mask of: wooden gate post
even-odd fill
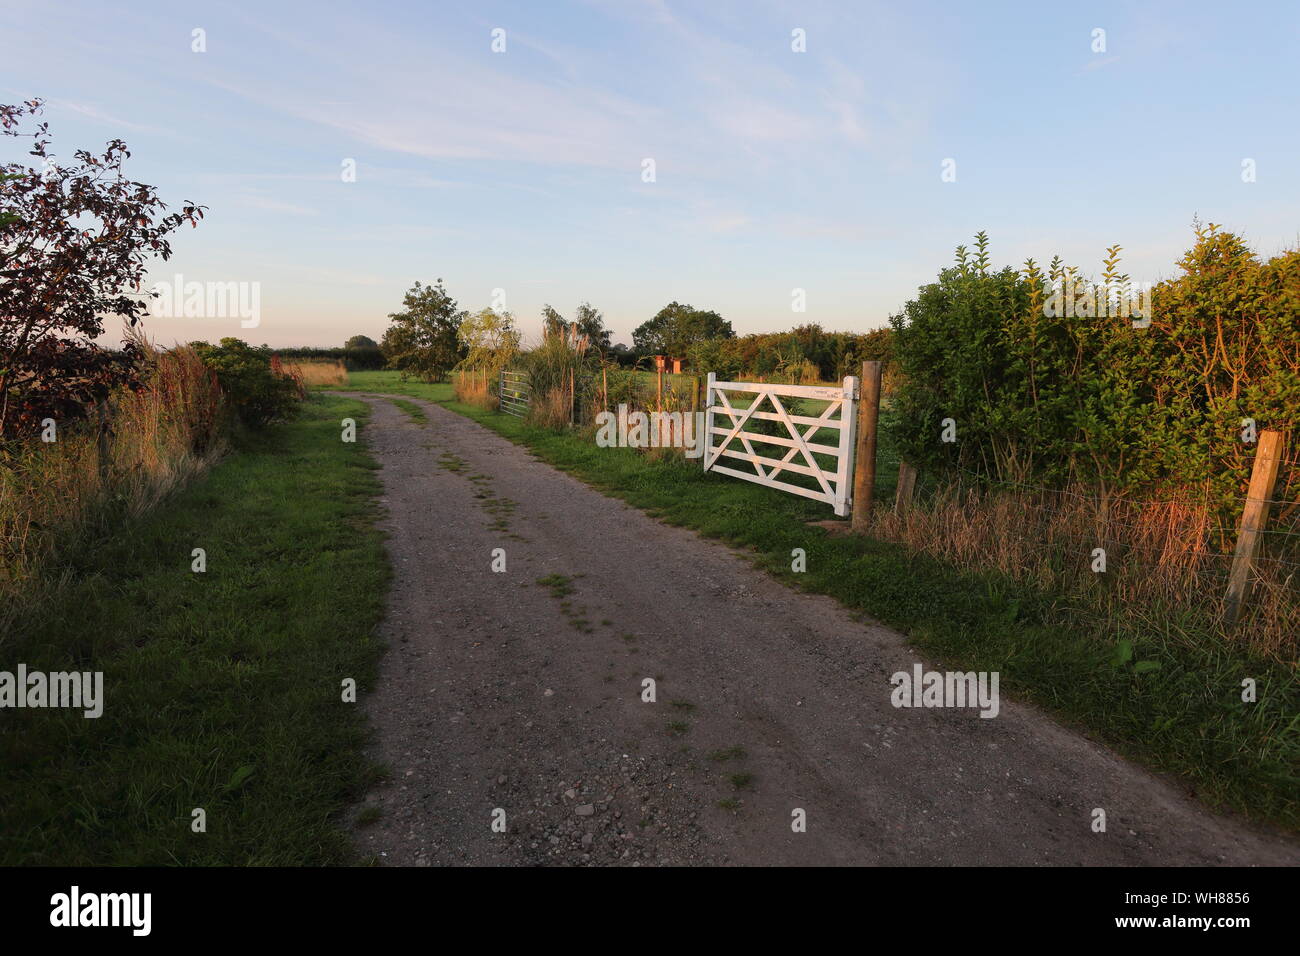
[[[1260,433],[1249,486],[1248,495],[1243,511],[1237,544],[1231,569],[1225,603],[1227,622],[1231,625],[1237,622],[1246,599],[1249,585],[1249,572],[1256,555],[1269,514],[1271,500],[1282,457],[1283,436],[1281,432],[1268,430]]]
[[[710,464],[710,451],[712,447],[713,412],[713,394],[716,377],[715,372],[709,372],[706,379],[704,397],[704,408],[705,414],[703,444],[704,452],[702,456],[703,468],[707,471]]]
[[[858,415],[854,469],[851,530],[861,535],[869,529],[873,504],[876,470],[877,431],[882,372],[882,362],[865,360],[862,364],[861,391]]]
[[[896,514],[902,514],[910,505],[914,492],[917,475],[916,469],[904,461],[900,461],[895,503],[894,510]]]
[[[663,409],[663,390],[664,368],[664,364],[658,364],[657,375],[657,389],[656,410],[661,413]],[[663,424],[662,414],[656,419],[656,429],[657,433],[653,439],[653,445],[660,448],[663,444],[662,436]]]

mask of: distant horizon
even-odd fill
[[[355,13],[296,2],[191,10],[147,0],[122,13],[80,0],[44,4],[6,0],[12,34],[25,37],[0,66],[0,102],[43,98],[56,156],[125,139],[130,177],[155,186],[172,209],[189,200],[208,206],[206,221],[173,237],[174,259],[153,265],[152,280],[256,284],[262,305],[257,329],[223,317],[151,318],[143,328],[161,344],[233,336],[275,347],[335,347],[356,333],[379,339],[410,285],[442,278],[463,309],[477,312],[501,290],[527,341],[538,340],[544,303],[570,317],[583,300],[601,310],[617,343],[671,300],[718,312],[742,335],[816,323],[828,330],[862,332],[881,327],[983,229],[998,267],[1059,256],[1096,275],[1107,245],[1123,245],[1123,270],[1150,283],[1174,275],[1197,218],[1240,234],[1265,258],[1297,245],[1299,133],[1289,71],[1297,56],[1300,7],[1267,2],[1249,19],[1212,4],[1093,4],[1081,12],[1010,3],[998,17],[942,4],[805,5],[594,0],[542,7],[518,2],[435,9],[409,2],[376,2]],[[4,160],[25,158],[25,145],[8,140]],[[793,311],[794,290],[803,290],[807,311]],[[44,29],[53,10],[61,29]]]

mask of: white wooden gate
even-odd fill
[[[704,469],[751,481],[832,505],[837,516],[848,516],[851,508],[859,378],[846,376],[841,387],[716,381],[714,372],[708,374],[706,396]],[[781,398],[809,399],[828,402],[818,416],[790,414]],[[770,435],[744,430],[750,419],[783,423],[782,435]],[[817,488],[804,487],[777,478],[781,472],[814,477]],[[788,449],[780,460],[755,451],[755,442]],[[837,444],[831,445],[814,441],[820,429],[837,430]],[[718,463],[723,458],[750,462],[754,474]],[[834,468],[829,470],[815,459],[814,455],[834,456]],[[727,394],[753,396],[748,407],[735,407],[742,401]],[[715,444],[715,435],[722,439]]]

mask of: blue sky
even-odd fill
[[[1096,274],[1106,244],[1122,243],[1132,278],[1154,281],[1174,273],[1196,216],[1242,233],[1263,256],[1295,246],[1300,238],[1300,142],[1295,75],[1300,58],[1300,3],[747,3],[658,0],[492,3],[124,3],[0,0],[5,25],[0,84],[6,102],[43,96],[58,156],[120,136],[134,152],[128,170],[176,206],[188,198],[211,207],[206,222],[175,237],[176,256],[153,273],[160,280],[260,282],[261,326],[245,331],[232,319],[153,319],[148,330],[162,342],[234,335],[273,345],[336,345],[355,332],[378,338],[411,282],[442,277],[464,308],[482,309],[498,287],[528,337],[537,336],[544,302],[569,315],[585,299],[602,309],[618,341],[672,299],[719,311],[743,334],[813,321],[832,329],[878,328],[976,232],[987,229],[997,265],[1061,256]],[[807,312],[792,312],[792,289],[806,289]],[[492,53],[492,29],[505,29],[506,52]],[[191,52],[193,29],[205,30],[207,52]],[[791,51],[793,29],[805,30],[807,52]],[[643,159],[655,159],[656,182],[642,182]],[[956,182],[941,181],[942,162],[955,159]],[[358,163],[355,183],[340,176],[346,158]],[[1245,158],[1255,160],[1256,182],[1241,181]],[[1105,53],[1093,52],[1095,28],[1105,29]]]

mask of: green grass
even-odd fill
[[[171,498],[150,515],[65,558],[68,580],[22,618],[2,648],[5,668],[103,670],[105,710],[98,720],[67,710],[8,710],[0,718],[0,862],[6,865],[192,864],[283,865],[338,864],[353,860],[342,817],[380,772],[363,756],[366,729],[357,704],[343,703],[341,681],[353,677],[362,691],[373,682],[380,646],[375,635],[389,572],[375,518],[378,483],[363,444],[341,442],[341,418],[366,419],[365,404],[337,396],[315,396],[296,422],[236,439],[236,449],[205,477]],[[191,572],[193,548],[206,549],[207,572]],[[206,810],[207,833],[191,832],[193,809]]]
[[[582,434],[554,434],[525,426],[520,419],[453,402],[450,386],[399,382],[394,372],[354,373],[351,387],[413,396],[439,402],[531,450],[546,462],[671,524],[686,526],[750,552],[755,563],[793,586],[828,595],[906,633],[917,650],[948,669],[1000,671],[1002,689],[1094,734],[1123,753],[1178,778],[1208,802],[1295,830],[1300,828],[1300,689],[1295,671],[1203,633],[1181,631],[1175,618],[1164,631],[1131,633],[1079,611],[1062,627],[1059,597],[995,573],[973,574],[891,543],[870,538],[834,537],[806,522],[832,517],[828,507],[740,480],[702,473],[699,461],[651,460],[630,449],[600,448]],[[879,500],[891,501],[896,454],[882,446]],[[1131,641],[1134,660],[1157,661],[1160,668],[1140,673],[1132,666],[1116,663],[1116,647]],[[1248,705],[1239,698],[1244,677],[1258,681],[1258,702]],[[807,551],[807,572],[790,573],[791,550]]]
[[[407,417],[417,424],[423,424],[427,422],[427,416],[423,408],[417,404],[406,400],[398,399],[390,399],[391,403],[397,407],[405,413]]]
[[[554,574],[538,579],[536,584],[549,588],[553,597],[561,599],[573,593],[574,589],[570,577],[558,574]]]
[[[745,789],[752,786],[754,779],[754,774],[747,772],[730,773],[727,778],[732,785],[734,789],[739,790]]]
[[[380,392],[386,394],[395,394],[435,401],[448,401],[452,398],[453,390],[450,382],[427,384],[413,379],[405,382],[401,381],[400,373],[395,371],[354,371],[349,373],[349,384],[345,386],[318,386],[319,391],[334,391],[338,390]]]

